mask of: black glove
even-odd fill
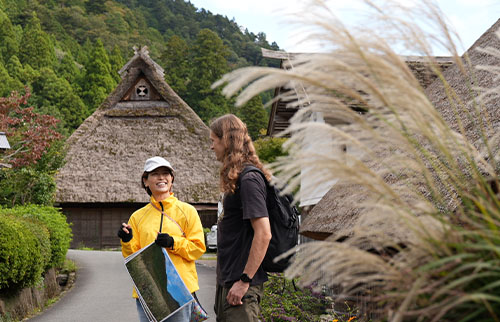
[[[133,237],[132,228],[127,228],[129,231],[128,235],[123,229],[123,226],[121,226],[117,233],[117,235],[122,241],[126,243],[129,242],[132,238]]]
[[[159,233],[156,240],[155,239],[155,243],[159,246],[168,248],[173,249],[174,243],[174,239],[167,233]]]

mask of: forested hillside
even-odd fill
[[[211,90],[210,85],[222,75],[235,68],[248,65],[270,66],[273,62],[261,58],[260,47],[279,50],[277,43],[269,44],[263,32],[254,33],[243,29],[235,21],[199,8],[182,0],[0,0],[0,97],[6,97],[14,90],[24,93],[26,87],[31,93],[29,104],[34,106],[37,112],[54,116],[60,120],[58,131],[67,136],[87,117],[94,111],[115,87],[120,79],[117,72],[133,54],[132,46],[140,47],[147,45],[150,51],[150,56],[164,68],[166,80],[181,97],[207,122],[214,117],[229,112],[237,113],[249,124],[253,138],[257,136],[259,129],[267,127],[267,115],[262,105],[262,97],[256,97],[245,106],[235,111],[234,105],[220,94],[220,89]]]

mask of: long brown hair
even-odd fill
[[[234,193],[238,177],[240,173],[246,164],[251,164],[263,171],[267,179],[271,180],[271,174],[268,170],[264,168],[257,155],[251,138],[250,137],[246,125],[236,116],[232,114],[226,114],[213,121],[210,126],[211,131],[222,141],[224,148],[223,164],[220,170],[220,185],[221,191],[225,192]]]

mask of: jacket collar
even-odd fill
[[[164,209],[166,209],[173,205],[177,199],[172,192],[169,197],[161,201],[163,205]],[[161,209],[161,207],[158,201],[152,196],[151,195],[150,202],[154,205],[159,209]]]

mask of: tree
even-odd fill
[[[162,54],[160,59],[165,71],[165,80],[179,96],[184,97],[187,92],[187,86],[190,80],[189,73],[190,73],[189,66],[189,48],[186,42],[183,38],[174,35],[167,41],[165,50]]]
[[[25,79],[24,78],[24,69],[20,61],[16,55],[12,55],[7,62],[6,61],[5,67],[10,76],[26,83]]]
[[[28,64],[37,69],[44,67],[50,67],[54,66],[56,59],[54,47],[50,40],[49,36],[41,29],[40,22],[35,12],[34,11],[23,32],[19,52],[19,59],[23,65]]]
[[[224,74],[228,71],[227,61],[226,58],[229,53],[226,47],[216,33],[208,29],[202,29],[198,34],[193,47],[191,51],[193,55],[192,61],[193,75],[193,89],[199,90],[203,94],[212,92],[210,87],[212,83],[219,79]]]
[[[63,121],[62,126],[71,132],[79,126],[88,115],[88,111],[87,107],[80,98],[74,91],[69,82],[65,79],[57,76],[53,70],[49,68],[42,68],[38,78],[33,84],[33,100],[42,112],[55,116]]]
[[[106,17],[105,22],[108,27],[111,34],[116,35],[122,35],[128,33],[130,29],[129,30],[130,27],[125,18],[123,12],[117,10],[112,12],[112,8],[106,15]]]
[[[106,11],[106,6],[105,4],[106,0],[89,0],[85,3],[85,7],[88,13],[94,14],[98,14],[103,13]]]
[[[248,131],[252,139],[255,140],[259,137],[261,130],[267,128],[268,120],[267,114],[263,106],[261,98],[259,95],[255,96],[244,105],[238,109],[237,114],[243,122],[247,124]]]
[[[11,22],[7,15],[1,10],[0,11],[0,57],[5,64],[9,60],[12,55],[17,55],[19,48],[15,33]]]
[[[190,105],[205,123],[209,123],[212,119],[230,112],[229,109],[229,103],[227,99],[218,91],[206,96],[203,99],[192,105]]]
[[[191,62],[192,78],[188,85],[188,92],[186,100],[204,122],[209,122],[211,118],[224,114],[229,112],[229,102],[221,93],[220,89],[211,89],[212,84],[228,71],[228,67],[226,59],[228,51],[220,38],[213,31],[206,29],[201,29],[191,50],[192,55]]]
[[[122,80],[118,72],[124,66],[125,62],[118,46],[114,46],[114,47],[109,57],[109,59],[111,67],[111,75],[117,84],[118,83]]]
[[[86,73],[84,77],[83,90],[83,94],[85,102],[89,108],[91,113],[100,105],[109,94],[116,84],[111,75],[111,66],[108,55],[100,39],[97,39],[95,43],[87,65],[86,66]]]
[[[57,68],[57,74],[61,77],[67,80],[70,84],[74,84],[75,80],[79,77],[80,71],[76,64],[71,52],[65,52],[63,57]]]
[[[74,57],[77,62],[85,66],[89,64],[90,56],[91,56],[94,49],[94,46],[92,42],[89,38],[86,38],[82,45],[81,44],[80,50],[75,53],[74,51],[73,53]]]
[[[24,87],[23,86],[21,82],[15,78],[10,76],[7,70],[1,62],[0,63],[0,96],[7,96],[11,91],[16,90],[20,90]]]
[[[16,86],[12,87],[8,93],[4,93],[3,97],[6,96],[13,90],[22,90],[23,88],[22,84],[30,84],[40,75],[39,71],[35,70],[28,64],[24,67],[22,65],[20,61],[16,55],[10,56],[10,58],[5,67],[12,78],[20,82]]]

